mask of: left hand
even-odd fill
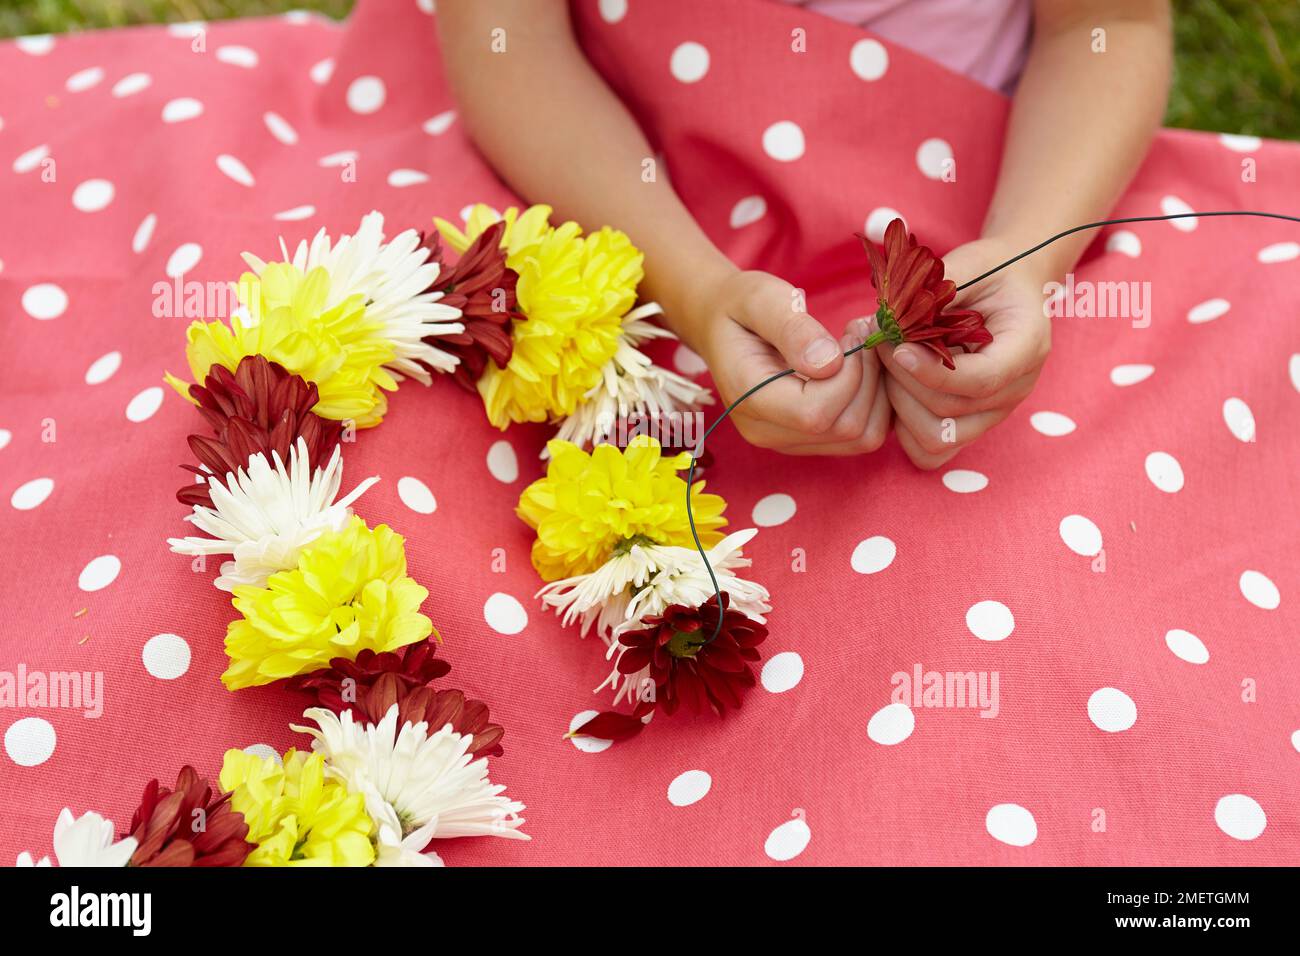
[[[955,370],[948,370],[930,350],[918,344],[882,345],[877,349],[887,371],[885,386],[896,417],[895,430],[904,451],[917,467],[928,470],[942,466],[966,446],[1007,417],[1032,391],[1050,350],[1051,322],[1045,315],[1043,286],[1050,278],[1033,268],[1031,257],[958,294],[950,308],[969,308],[981,311],[994,340],[974,354],[954,350]],[[992,239],[981,239],[956,248],[944,257],[945,275],[959,284],[1008,259],[1018,251]]]

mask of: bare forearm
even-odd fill
[[[718,281],[735,268],[707,238],[674,193],[637,124],[578,49],[568,22],[567,5],[553,0],[517,0],[500,4],[490,0],[444,0],[439,7],[446,68],[469,132],[497,171],[524,197],[552,205],[561,217],[574,219],[590,230],[608,224],[626,231],[645,255],[644,295],[663,304],[668,323],[689,342],[695,336],[686,317],[693,315],[692,293]]]
[[[1015,99],[997,188],[987,216],[984,234],[1017,249],[1028,248],[1056,232],[1106,215],[1137,169],[1163,116],[1170,79],[1170,28],[1165,0],[1120,0],[1116,2],[1040,2],[1033,49]],[[1054,278],[1070,270],[1095,234],[1081,233],[1036,254],[1029,265],[1045,278]],[[1104,30],[1105,52],[1094,52],[1096,29]]]

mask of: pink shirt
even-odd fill
[[[1032,0],[781,0],[839,20],[855,24],[924,55],[991,88],[1011,93],[1023,69],[1032,33]]]

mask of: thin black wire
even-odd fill
[[[958,292],[986,279],[1056,241],[1082,231],[1114,225],[1144,222],[1156,222],[1187,218],[1203,218],[1233,216],[1247,216],[1282,220],[1300,223],[1300,216],[1258,211],[1209,211],[1150,216],[1128,217],[1102,220],[1073,227],[1058,233],[957,287]],[[713,633],[703,644],[711,643],[721,633],[723,622],[723,600],[721,588],[700,538],[694,521],[691,503],[691,496],[696,461],[703,451],[705,443],[714,430],[727,419],[738,406],[758,391],[776,381],[795,373],[794,368],[788,368],[757,383],[733,401],[703,434],[692,456],[687,478],[686,503],[689,524],[693,539],[711,581],[719,610],[718,618]],[[848,358],[865,347],[865,342],[843,352],[844,357]]]

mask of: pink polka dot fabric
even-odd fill
[[[478,401],[446,381],[402,386],[382,427],[362,434],[345,459],[350,480],[380,474],[359,511],[405,534],[412,575],[432,592],[425,609],[441,630],[454,684],[487,701],[508,732],[491,776],[526,804],[531,843],[464,839],[437,847],[448,864],[1284,864],[1300,851],[1300,563],[1296,562],[1300,396],[1297,230],[1279,222],[1212,220],[1105,231],[1076,272],[1078,280],[1151,282],[1152,322],[1062,317],[1039,389],[1008,421],[937,474],[915,471],[893,443],[871,457],[817,462],[768,454],[719,429],[709,486],[728,497],[733,528],[757,525],[753,573],[775,596],[759,687],[724,721],[679,715],[620,746],[563,738],[578,714],[605,708],[603,649],[538,610],[527,530],[512,514],[520,489],[538,475],[545,428],[490,429]],[[211,775],[228,747],[304,745],[288,726],[309,702],[278,685],[228,694],[219,683],[229,602],[163,542],[185,528],[174,495],[195,413],[160,383],[163,370],[182,371],[184,319],[154,317],[155,283],[236,278],[242,249],[266,256],[322,227],[347,232],[373,207],[397,230],[482,200],[499,208],[515,201],[468,144],[440,69],[430,3],[363,2],[345,26],[302,16],[0,44],[0,203],[7,227],[0,236],[0,501],[5,629],[0,669],[102,673],[102,710],[0,709],[0,856],[46,852],[58,809],[97,810],[124,827],[146,781],[190,763]],[[996,94],[861,30],[775,3],[582,0],[574,12],[587,51],[650,133],[676,187],[704,227],[739,264],[776,271],[807,290],[811,311],[836,329],[872,303],[857,231],[877,232],[896,211],[937,250],[975,237],[994,179],[1008,104]],[[1115,214],[1241,207],[1293,211],[1300,149],[1249,138],[1164,133]],[[952,706],[952,694],[898,696],[931,673],[967,675],[986,706]],[[683,371],[701,373],[692,354],[667,352]],[[806,30],[806,51],[790,49],[794,28]]]

